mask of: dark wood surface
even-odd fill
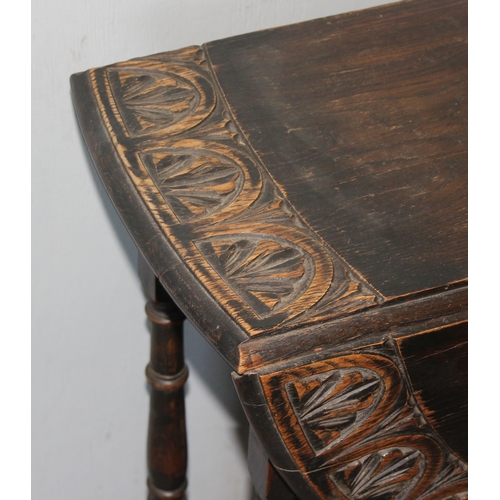
[[[460,281],[467,278],[467,2],[420,0],[402,5],[395,4],[208,43],[207,51],[221,89],[242,131],[287,198],[308,225],[385,297],[395,297]]]
[[[351,498],[465,499],[467,483],[466,321],[467,317],[467,3],[461,0],[415,0],[245,35],[96,68],[72,77],[73,100],[84,138],[107,191],[154,274],[143,281],[151,301],[147,311],[154,324],[149,372],[152,394],[149,453],[151,494],[161,498],[166,490],[182,496],[186,458],[182,390],[184,376],[180,322],[183,312],[235,369],[234,380],[247,416],[272,465],[260,460],[262,495],[288,487],[302,499]],[[176,450],[174,462],[166,455],[167,441]]]
[[[467,465],[443,438],[447,434],[435,429],[441,418],[421,403],[429,394],[428,388],[441,384],[444,392],[449,383],[456,386],[456,378],[466,376],[461,365],[458,373],[455,367],[462,364],[460,349],[447,351],[449,374],[443,376],[443,370],[434,370],[429,381],[412,368],[407,372],[396,342],[390,339],[384,342],[349,351],[318,361],[301,365],[289,363],[288,368],[276,365],[274,371],[251,373],[236,379],[236,385],[251,423],[259,429],[259,436],[274,464],[291,476],[289,481],[300,479],[310,488],[309,493],[302,489],[304,499],[360,498],[367,499],[427,499],[438,500],[467,498]],[[463,340],[462,327],[435,331],[438,336],[456,337],[459,344]],[[455,403],[458,407],[465,397],[462,391],[454,390]],[[458,429],[456,439],[460,441],[460,448],[466,447],[466,438]],[[443,421],[449,433],[454,431],[454,423]],[[453,407],[445,405],[444,412],[454,414]],[[277,443],[274,438],[277,430],[281,439]],[[428,363],[420,357],[420,367]],[[437,355],[443,362],[443,349]],[[430,332],[423,337],[433,338]],[[294,477],[293,472],[303,473]]]
[[[299,500],[297,496],[293,493],[286,483],[281,477],[270,461],[263,446],[255,434],[251,426],[249,430],[248,455],[248,465],[254,487],[254,491],[257,497],[256,500]]]
[[[436,318],[451,310],[446,288],[466,286],[466,138],[466,31],[464,3],[413,1],[209,43],[207,51],[194,47],[99,68],[73,77],[75,104],[83,132],[106,187],[140,249],[169,293],[196,325],[240,373],[250,365],[241,355],[259,337],[286,335],[339,323],[367,309],[376,309],[380,327],[373,325],[375,333],[390,323],[388,300],[405,300],[418,321],[426,318],[410,303],[416,295],[435,293]],[[290,127],[290,120],[302,120],[302,128]],[[279,343],[292,346],[285,336]]]
[[[432,331],[423,334],[406,337],[398,340],[399,347],[415,397],[431,425],[453,451],[464,461],[468,461],[468,323],[463,323],[436,331]]]

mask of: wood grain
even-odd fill
[[[101,178],[140,249],[158,278],[144,285],[154,300],[146,308],[153,325],[152,354],[147,373],[152,389],[149,447],[150,493],[152,498],[182,497],[185,486],[186,451],[182,389],[188,374],[182,358],[181,309],[240,373],[234,379],[251,424],[271,461],[265,463],[262,495],[267,496],[273,483],[281,495],[290,494],[278,478],[283,478],[299,498],[462,499],[467,495],[463,364],[466,351],[461,324],[467,319],[466,242],[466,120],[467,4],[462,0],[419,0],[279,28],[118,63],[72,76],[73,97],[84,135]],[[167,442],[176,452],[167,455]]]
[[[241,136],[215,86],[200,48],[193,47],[180,51],[143,58],[89,71],[89,79],[103,123],[127,173],[146,206],[169,241],[201,283],[229,313],[251,335],[273,330],[307,311],[312,311],[300,323],[347,314],[376,304],[377,294],[338,258],[332,250],[326,250],[321,241],[302,221],[276,187]]]
[[[274,421],[270,423],[263,419],[260,425],[275,425],[303,478],[315,491],[315,498],[399,498],[412,499],[465,498],[467,494],[467,464],[455,453],[451,452],[447,442],[435,430],[414,394],[396,344],[392,340],[310,364],[260,375],[250,374],[242,377],[258,377],[262,385],[262,400],[268,405]],[[252,403],[244,406],[248,414],[252,414],[258,400],[254,399]],[[454,403],[460,404],[464,394],[459,394]],[[447,381],[445,377],[439,381],[446,387]],[[448,422],[448,428],[451,433],[453,426]]]
[[[468,323],[464,322],[435,332],[405,337],[398,339],[398,344],[415,397],[425,414],[428,421],[453,451],[457,455],[464,461],[468,461]]]
[[[413,300],[396,303],[387,303],[383,306],[361,311],[354,315],[335,319],[327,322],[307,326],[275,336],[258,336],[245,341],[238,346],[240,363],[237,369],[241,373],[258,368],[262,370],[272,370],[278,366],[283,368],[316,360],[353,348],[361,347],[368,344],[383,342],[389,338],[403,336],[425,331],[431,332],[452,324],[460,323],[467,319],[468,297],[468,288],[458,287],[438,294],[430,294]]]
[[[466,285],[465,211],[463,147],[465,104],[463,98],[465,38],[462,1],[437,3],[425,1],[403,3],[249,35],[118,63],[72,77],[74,102],[88,146],[105,185],[139,247],[166,288],[189,317],[240,373],[259,365],[322,350],[325,343],[337,350],[345,339],[363,343],[361,333],[382,338],[393,320],[415,324],[463,313],[464,301],[448,301],[449,291]],[[289,121],[301,118],[302,128],[283,128]],[[350,139],[341,143],[339,135],[344,128]],[[436,148],[444,153],[439,158],[431,152]],[[430,309],[419,306],[427,297]],[[273,149],[266,157],[263,146]],[[420,118],[408,117],[409,110]]]
[[[241,130],[286,197],[308,225],[385,297],[397,297],[463,280],[467,277],[467,1],[418,0],[389,5],[208,43],[207,52],[220,86]]]

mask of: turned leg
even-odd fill
[[[139,268],[142,281],[149,300],[146,306],[146,312],[151,324],[151,351],[150,362],[146,368],[146,376],[151,387],[149,424],[147,450],[149,500],[182,499],[186,488],[187,450],[184,401],[184,385],[188,376],[188,369],[184,362],[183,349],[183,322],[185,318],[144,261]]]

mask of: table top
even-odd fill
[[[87,145],[108,192],[143,255],[178,305],[239,373],[287,358],[375,342],[396,326],[398,336],[460,322],[466,317],[467,293],[467,2],[463,1],[409,1],[244,35],[110,65],[72,76],[74,104]]]

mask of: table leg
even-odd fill
[[[248,466],[255,492],[258,500],[299,500],[297,496],[293,493],[271,463],[261,443],[250,426],[248,453]]]
[[[151,324],[151,353],[150,362],[146,368],[146,376],[151,388],[149,425],[147,451],[149,500],[182,499],[186,488],[187,450],[184,398],[184,385],[188,376],[188,369],[184,362],[183,347],[183,322],[185,318],[154,275],[150,276],[150,270],[146,268],[147,264],[141,264],[140,272],[145,290],[150,299],[146,306],[146,312]]]

